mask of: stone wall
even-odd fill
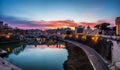
[[[107,39],[106,38],[98,37],[98,39],[97,40],[93,39],[92,40],[92,36],[86,36],[84,39],[83,36],[82,35],[77,38],[78,39],[72,38],[67,38],[67,39],[76,41],[80,43],[84,44],[90,47],[96,51],[105,59],[109,61],[111,61],[111,50],[112,42],[111,41],[107,41]]]
[[[93,68],[88,59],[87,55],[85,54],[83,50],[78,47],[71,44],[68,44],[67,42],[66,47],[67,51],[68,49],[68,55],[69,53],[68,58],[64,63],[64,69],[67,70],[93,70]]]

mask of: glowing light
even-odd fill
[[[77,33],[75,36],[77,40],[79,36],[78,35]]]
[[[69,27],[73,30],[75,30],[75,27]]]
[[[68,35],[64,34],[64,38]]]
[[[92,41],[93,40],[96,38],[92,37]]]
[[[10,35],[6,35],[6,38],[10,38]]]
[[[85,36],[84,34],[82,37],[83,40],[86,40],[87,38],[86,34]]]
[[[72,35],[72,34],[70,34],[69,36],[71,39]]]
[[[98,40],[99,39],[98,35],[96,35],[92,37],[92,40],[96,43]]]

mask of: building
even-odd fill
[[[99,29],[95,29],[93,30],[89,27],[91,26],[86,26],[88,27],[84,30],[84,34],[89,35],[98,35],[99,33]]]
[[[120,37],[120,17],[117,17],[115,23],[116,21],[116,35],[119,35]]]
[[[0,21],[0,29],[4,28],[3,27],[3,23],[4,22]]]
[[[84,32],[84,27],[82,26],[77,26],[79,27],[75,27],[75,34],[83,34]]]
[[[91,33],[92,32],[92,28],[91,30],[90,26],[87,26],[87,29],[84,30],[84,33],[87,35]]]

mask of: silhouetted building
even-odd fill
[[[120,17],[117,17],[116,20],[116,35],[120,35]]]
[[[3,23],[4,22],[0,21],[0,29],[4,28],[3,27]]]
[[[82,26],[77,26],[79,27],[75,27],[75,34],[83,34],[84,32],[84,27]]]

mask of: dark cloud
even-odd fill
[[[0,15],[0,21],[3,21],[8,24],[12,25],[12,27],[17,27],[23,29],[43,29],[56,28],[69,27],[73,27],[71,28],[75,27],[76,23],[74,21],[66,20],[51,21],[30,21],[26,19],[22,19],[17,17],[10,16],[6,16]],[[106,22],[111,23],[115,23],[112,21],[115,21],[115,19],[109,19],[107,20],[99,20],[95,22],[81,22],[77,23],[77,25],[90,26],[92,28],[94,28],[95,25],[98,24]]]
[[[56,28],[60,27],[60,28],[64,26],[73,27],[74,27],[74,23],[75,24],[73,21],[67,20],[51,21],[30,21],[26,19],[27,20],[16,17],[10,16],[6,16],[0,15],[0,21],[4,21],[4,22],[13,26],[14,27],[25,28],[29,29],[27,28],[36,28],[34,27],[39,28]]]
[[[0,21],[3,21],[7,23],[12,25],[21,24],[25,24],[31,26],[36,26],[36,25],[31,23],[34,21],[30,21],[26,20],[16,17],[10,16],[6,16],[0,15]]]

